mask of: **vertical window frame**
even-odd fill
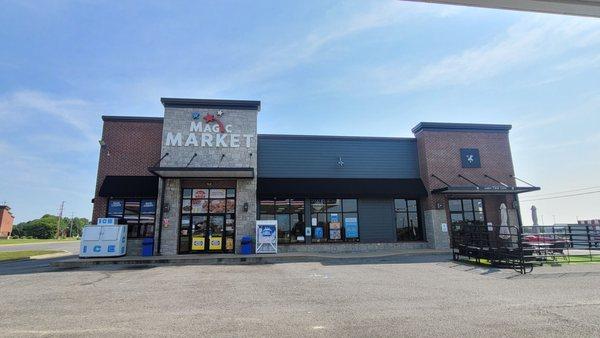
[[[115,218],[125,220],[125,215],[126,207],[127,202],[138,202],[140,206],[137,215],[137,222],[134,223],[135,227],[136,227],[135,236],[131,236],[130,228],[128,222],[128,230],[127,239],[140,239],[147,238],[142,235],[147,233],[147,227],[150,226],[152,227],[152,236],[147,237],[154,237],[155,226],[156,220],[156,214],[157,200],[152,198],[135,198],[113,197],[109,197],[107,201],[106,211],[105,213],[106,217]],[[141,223],[142,209],[142,201],[147,201],[150,200],[154,201],[154,206],[155,206],[153,215],[154,223]],[[123,207],[120,215],[109,213],[110,203],[113,200],[119,200],[123,201]],[[144,215],[150,215],[149,213]]]

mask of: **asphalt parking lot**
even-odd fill
[[[452,262],[445,256],[402,257],[262,265],[125,267],[113,266],[91,269],[63,270],[14,262],[0,265],[0,336],[249,336],[450,336],[596,336],[600,330],[600,264],[584,264],[536,269],[534,274],[522,276],[508,270],[484,269]]]

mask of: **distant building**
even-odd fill
[[[591,225],[600,225],[600,219],[595,219],[591,220],[578,220],[578,224]]]
[[[10,211],[10,207],[9,207],[5,205],[0,205],[0,238],[5,238],[11,235],[13,227],[14,217]]]

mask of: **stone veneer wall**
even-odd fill
[[[162,224],[158,224],[160,221],[160,211],[163,207],[160,196],[161,196],[163,184],[163,179],[159,179],[159,196],[157,206],[157,225],[155,233],[155,243],[158,243],[159,239],[159,230],[160,232],[160,255],[176,255],[178,252],[178,237],[180,217],[181,190],[180,179],[166,179],[164,200],[169,206],[167,211],[163,213],[163,220]],[[154,245],[155,254],[158,254],[158,245]],[[161,229],[158,228],[160,225]]]
[[[257,203],[256,199],[257,137],[257,110],[251,110],[188,108],[176,108],[166,107],[164,119],[161,156],[170,153],[161,162],[161,167],[185,167],[189,164],[190,168],[198,167],[205,168],[254,168],[254,178],[245,178],[237,179],[236,194],[236,252],[240,251],[240,244],[242,236],[249,235],[253,237],[256,217]],[[205,122],[201,118],[208,113],[216,115],[219,110],[223,113],[220,118],[223,124],[232,126],[231,134],[252,134],[251,146],[246,147],[246,141],[244,137],[240,137],[240,147],[165,146],[168,132],[176,133],[181,131],[184,143],[190,131],[190,125],[193,120],[191,114],[198,111],[202,117],[194,122]],[[165,204],[169,203],[169,211],[164,213],[163,219],[168,221],[168,225],[162,224],[161,247],[161,254],[166,255],[177,254],[178,231],[180,219],[181,188],[179,179],[168,179],[165,194]],[[247,202],[248,211],[244,211],[244,206]],[[200,142],[200,132],[195,132]],[[198,155],[189,163],[194,153]],[[159,185],[159,205],[160,203],[160,187]],[[157,209],[158,217],[161,209]],[[155,238],[158,240],[158,230]]]

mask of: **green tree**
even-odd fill
[[[41,218],[17,224],[13,229],[13,234],[20,237],[29,237],[45,239],[55,238],[57,233],[58,217],[53,215],[45,214]],[[71,219],[66,217],[61,219],[60,226],[60,237],[75,236],[80,235],[82,228],[90,222],[85,218],[74,217],[73,219],[72,234],[68,232],[71,230]]]

